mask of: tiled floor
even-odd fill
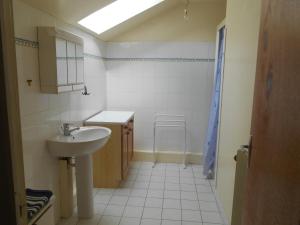
[[[95,215],[93,219],[87,220],[77,220],[76,215],[72,218],[61,222],[60,225],[159,225],[218,225],[223,224],[221,217],[211,185],[202,175],[202,167],[197,165],[191,165],[184,169],[181,165],[175,164],[157,164],[155,168],[152,168],[152,163],[133,162],[131,166],[128,178],[122,185],[121,189],[95,189],[95,195],[94,199],[95,209]]]

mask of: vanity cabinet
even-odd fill
[[[106,121],[110,114],[110,113],[114,114],[115,113],[117,114],[121,112],[110,112],[106,111],[103,117],[99,116],[100,117],[95,116],[95,119],[91,118],[84,123],[89,126],[93,125],[106,127],[112,130],[111,136],[106,145],[102,149],[98,151],[93,154],[93,179],[94,187],[99,188],[115,188],[119,187],[122,180],[125,180],[128,174],[130,163],[133,157],[134,152],[133,148],[134,126],[134,121],[133,112],[124,112],[128,119],[126,118],[122,121],[119,122],[118,120],[112,121],[110,120]]]
[[[125,179],[126,179],[129,169],[129,164],[133,157],[133,119],[129,121],[127,125],[123,126],[122,127],[122,178]]]
[[[70,33],[58,29],[54,27],[38,27],[39,55],[39,64],[41,91],[44,93],[58,93],[70,91],[82,90],[84,87],[84,70],[83,43],[82,39]]]

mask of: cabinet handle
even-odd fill
[[[127,135],[131,134],[129,133],[131,132],[126,132]]]

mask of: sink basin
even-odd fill
[[[48,139],[48,148],[50,152],[53,156],[60,157],[76,157],[92,153],[98,150],[105,145],[109,138],[111,134],[111,130],[104,127],[100,127],[92,126],[90,127],[82,127],[77,131],[72,132],[72,136],[58,135],[52,138]]]
[[[78,130],[73,132],[71,136],[58,135],[52,138],[48,139],[48,148],[50,152],[53,156],[61,158],[70,157],[75,157],[76,179],[78,217],[86,219],[87,218],[92,218],[94,213],[93,194],[93,180],[92,157],[92,153],[96,151],[101,149],[106,143],[110,137],[111,133],[110,129],[102,127],[90,126],[92,127],[82,127]]]

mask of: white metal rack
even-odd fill
[[[157,161],[156,146],[156,137],[157,129],[163,127],[170,127],[168,128],[176,127],[181,128],[183,129],[184,137],[184,151],[183,160],[184,168],[186,168],[187,162],[186,162],[187,142],[187,132],[185,116],[183,115],[162,114],[161,114],[156,114],[154,118],[153,131],[154,138],[153,147],[153,167],[155,167]]]

